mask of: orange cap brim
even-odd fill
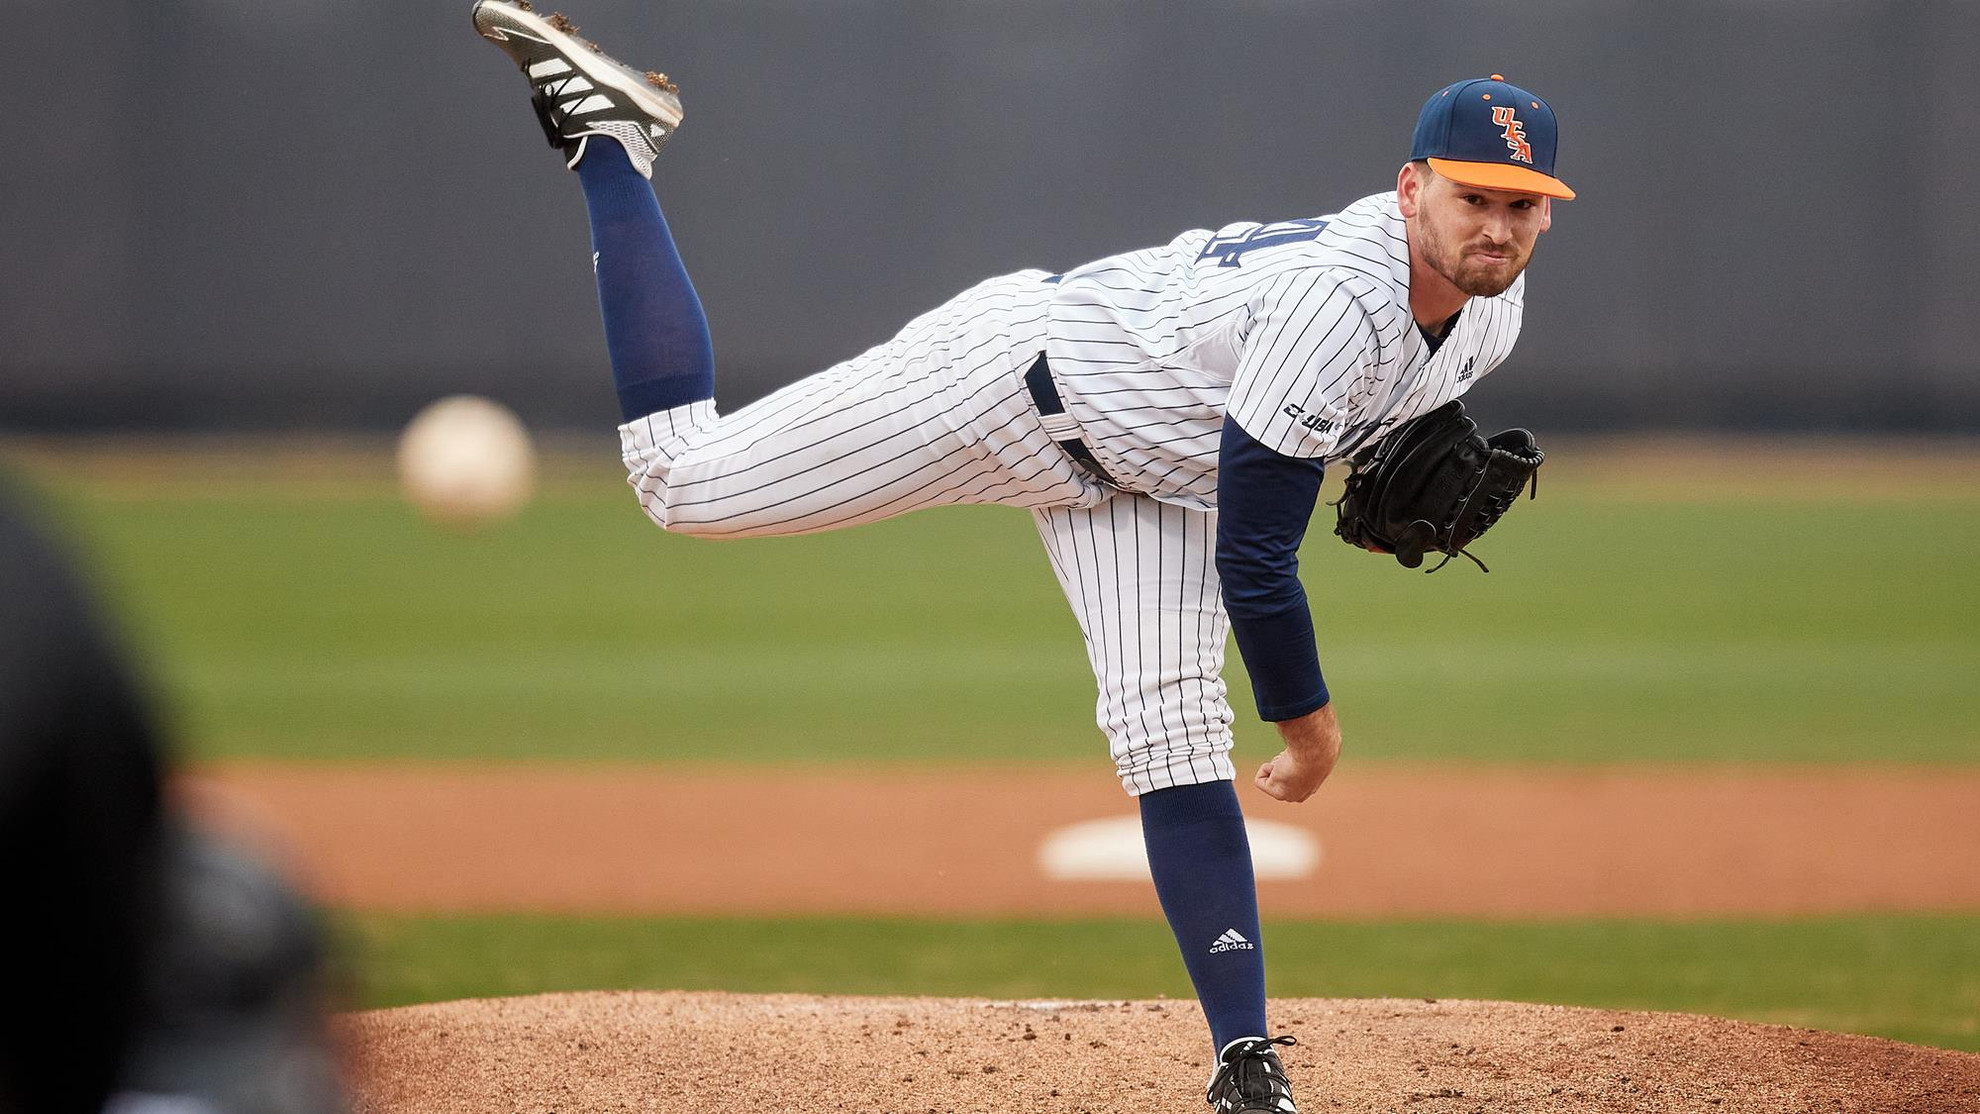
[[[1461,161],[1434,157],[1426,160],[1437,173],[1458,183],[1488,189],[1532,193],[1565,200],[1575,199],[1576,193],[1557,179],[1528,168],[1493,162]]]

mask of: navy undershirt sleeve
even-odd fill
[[[1320,668],[1306,595],[1298,578],[1297,554],[1320,490],[1323,466],[1319,460],[1285,456],[1264,446],[1227,417],[1222,430],[1219,460],[1219,512],[1216,557],[1225,602],[1240,653],[1251,678],[1260,716],[1267,721],[1289,720],[1319,709],[1330,699]]]

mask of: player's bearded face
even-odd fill
[[[1529,262],[1536,239],[1549,223],[1546,199],[1537,195],[1470,187],[1431,173],[1424,182],[1410,234],[1423,260],[1465,295],[1487,297],[1500,294],[1512,284]]]

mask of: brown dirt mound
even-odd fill
[[[362,1112],[699,1110],[799,1114],[830,1111],[1115,1114],[1199,1111],[1209,1051],[1198,1007],[1184,1002],[1044,1002],[624,992],[467,1001],[358,1013],[342,1018]],[[1460,1112],[1737,1111],[1746,1114],[1830,1111],[1933,1112],[1980,1110],[1980,1056],[1882,1040],[1686,1015],[1463,1001],[1303,999],[1276,1002],[1275,1023],[1302,1039],[1286,1056],[1304,1111]]]

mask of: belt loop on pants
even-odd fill
[[[1096,458],[1084,440],[1082,431],[1076,420],[1068,413],[1052,380],[1045,353],[1041,352],[1024,376],[1024,382],[1042,419],[1042,427],[1061,449],[1094,478],[1110,487],[1121,489],[1122,485],[1111,476]]]

